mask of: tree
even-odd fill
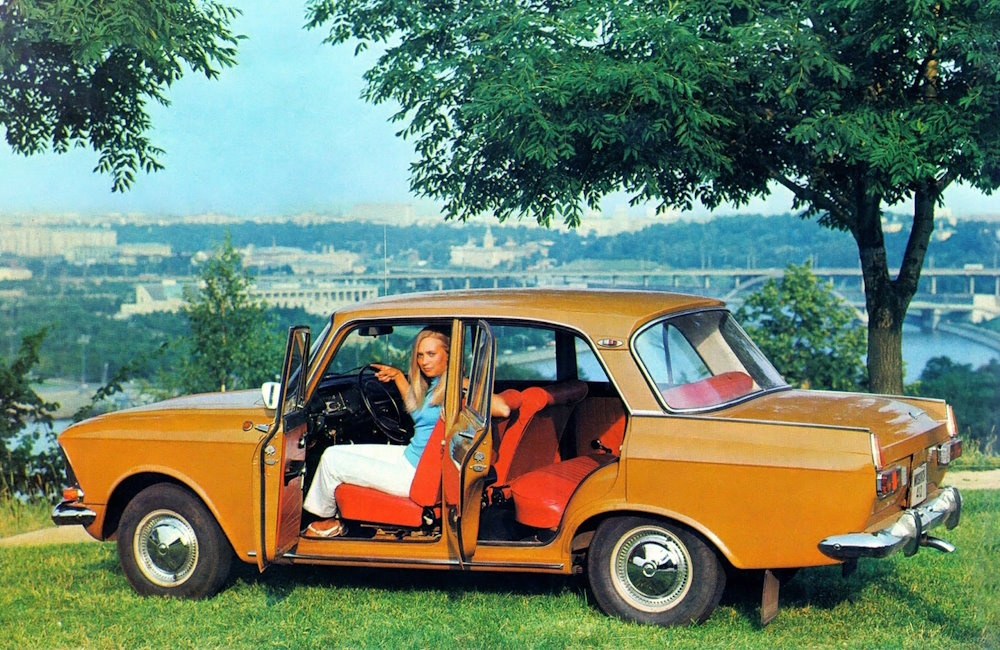
[[[770,280],[759,290],[748,296],[736,314],[748,332],[790,384],[818,389],[843,390],[856,390],[865,383],[865,332],[858,326],[855,310],[830,290],[822,285],[807,264],[803,266],[789,265],[781,281]]]
[[[52,414],[60,405],[44,401],[30,386],[30,372],[38,361],[40,347],[48,332],[44,328],[23,337],[18,351],[9,362],[0,363],[0,473],[0,494],[42,497],[55,488],[61,467],[52,439],[47,440],[46,451],[37,454],[35,448],[44,437],[52,437]],[[25,433],[29,424],[37,425],[30,433]]]
[[[1000,429],[1000,411],[997,407],[1000,402],[1000,363],[995,359],[975,370],[968,364],[959,364],[946,357],[936,357],[929,360],[922,372],[919,381],[910,388],[917,394],[945,399],[954,409],[961,434],[981,446],[982,452],[991,453],[997,451],[997,436]]]
[[[221,67],[234,66],[238,37],[230,31],[230,22],[241,12],[216,2],[197,0],[159,0],[150,3],[131,0],[10,0],[0,3],[0,125],[12,150],[28,156],[51,149],[62,154],[72,146],[89,146],[100,154],[95,171],[112,175],[114,192],[129,189],[137,171],[151,172],[163,168],[158,159],[163,152],[147,137],[151,123],[146,104],[151,100],[167,106],[167,88],[183,76],[185,67],[215,79]]]
[[[273,317],[262,302],[251,296],[252,279],[243,267],[241,258],[228,236],[201,268],[199,289],[189,293],[184,311],[190,326],[190,335],[183,340],[187,348],[182,368],[175,375],[175,383],[183,392],[198,392],[256,387],[265,381],[272,380],[280,367],[283,343],[277,335]]]
[[[601,197],[620,189],[632,194],[634,202],[657,201],[661,207],[689,208],[696,199],[713,209],[726,201],[739,205],[780,185],[793,192],[793,206],[824,226],[852,233],[867,286],[869,382],[876,392],[902,392],[901,324],[917,285],[942,191],[956,181],[990,192],[1000,186],[1000,5],[994,0],[859,2],[855,0],[700,2],[530,0],[439,2],[391,0],[309,0],[309,27],[329,26],[328,42],[385,46],[375,65],[365,73],[367,100],[398,102],[402,136],[414,139],[418,158],[411,169],[411,187],[419,194],[444,201],[447,217],[461,219],[489,211],[501,220],[522,215],[548,225],[559,214],[570,225],[578,225],[584,205],[596,206]],[[882,210],[912,198],[913,220],[897,276],[892,278],[881,223]]]

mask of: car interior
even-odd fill
[[[498,345],[493,394],[500,395],[511,409],[510,417],[492,419],[493,444],[490,470],[482,492],[479,539],[483,543],[546,543],[560,526],[564,509],[579,484],[593,472],[618,460],[626,425],[625,407],[592,349],[582,338],[570,331],[526,322],[489,322]],[[369,443],[407,445],[414,426],[393,383],[379,383],[368,365],[374,361],[407,370],[413,341],[422,327],[447,323],[397,322],[362,326],[350,332],[333,355],[308,408],[306,491],[324,450],[331,445]],[[402,497],[355,485],[341,484],[335,494],[341,518],[349,525],[347,537],[423,541],[438,539],[441,534],[442,462],[452,462],[444,450],[445,426],[440,420],[418,464],[409,495]],[[309,513],[303,512],[303,528],[308,524]]]

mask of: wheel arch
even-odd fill
[[[102,539],[112,539],[116,537],[120,524],[121,517],[128,504],[141,492],[148,487],[158,484],[172,484],[184,489],[197,498],[213,517],[225,536],[231,547],[235,548],[229,533],[221,524],[221,520],[216,509],[210,500],[191,483],[173,475],[158,471],[143,471],[130,475],[118,483],[113,490],[108,502],[102,527]]]
[[[651,517],[681,526],[705,539],[721,560],[732,565],[729,548],[711,531],[695,520],[672,511],[652,508],[633,507],[609,510],[591,515],[578,525],[570,539],[570,552],[575,555],[588,551],[595,532],[600,524],[609,519],[628,517]]]

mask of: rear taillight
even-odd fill
[[[951,405],[947,405],[947,430],[950,437],[955,438],[958,433],[957,421],[955,417],[954,411]]]
[[[962,440],[959,438],[954,438],[949,441],[937,446],[932,450],[936,452],[938,465],[947,465],[952,461],[961,456],[962,452]]]
[[[876,470],[881,470],[884,466],[884,460],[879,442],[875,434],[873,432],[870,436],[870,440],[873,462]]]
[[[907,483],[907,472],[906,468],[900,465],[895,466],[879,471],[876,476],[876,491],[879,499],[883,499],[892,495],[903,489]]]

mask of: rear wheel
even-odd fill
[[[640,623],[668,626],[702,622],[708,618],[717,606],[725,586],[725,572],[715,552],[700,535],[683,527],[655,519],[639,517],[624,517],[606,520],[598,528],[592,541],[588,562],[588,577],[591,588],[600,607],[606,613]]]
[[[117,546],[123,572],[135,591],[142,595],[168,595],[195,599],[209,596],[217,592],[229,575],[234,554],[220,527],[203,503],[189,491],[174,484],[157,484],[144,489],[125,508],[120,523]]]

